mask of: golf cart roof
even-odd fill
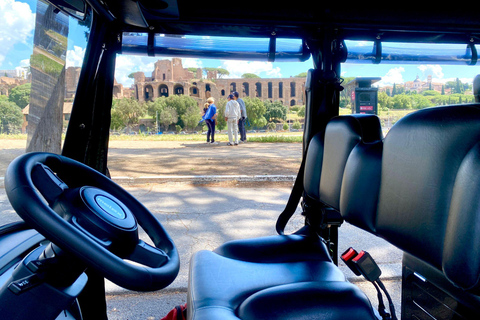
[[[383,41],[448,42],[465,43],[479,40],[480,24],[476,10],[469,10],[464,7],[438,6],[434,8],[400,8],[396,7],[362,6],[362,4],[336,6],[312,1],[298,1],[286,4],[275,1],[258,1],[246,0],[234,5],[228,5],[224,1],[212,0],[207,2],[182,0],[88,0],[94,9],[108,19],[117,22],[123,31],[149,32],[186,35],[191,34],[201,35],[267,37],[273,35],[284,38],[306,38],[315,37],[326,28],[336,32],[339,37],[348,39],[374,40],[379,38]]]
[[[337,6],[309,1],[297,1],[293,4],[282,4],[277,1],[258,1],[246,0],[237,5],[225,5],[224,1],[212,0],[208,2],[180,0],[85,0],[105,20],[112,22],[122,34],[122,53],[128,54],[163,55],[167,56],[279,61],[305,61],[310,57],[315,41],[327,37],[341,41],[371,41],[369,45],[343,44],[351,62],[366,61],[376,63],[405,61],[409,62],[458,63],[477,64],[477,51],[474,45],[480,41],[480,22],[474,10],[442,7],[433,9],[383,8],[377,6],[347,5]],[[410,48],[403,53],[404,45],[390,50],[387,44],[392,42],[403,43],[457,44],[455,48],[443,47],[426,50],[419,48],[421,54]],[[54,0],[58,8],[84,16],[84,0]],[[236,37],[235,43],[224,37]],[[238,37],[245,38],[242,42]]]

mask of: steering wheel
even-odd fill
[[[9,201],[18,214],[31,226],[59,247],[79,257],[86,265],[100,271],[107,279],[127,289],[139,291],[150,291],[162,289],[170,284],[177,276],[179,269],[179,257],[175,245],[159,221],[139,201],[110,179],[93,169],[77,161],[55,154],[38,152],[25,154],[17,158],[9,165],[5,178],[5,188]],[[152,246],[139,239],[137,221],[153,242]]]

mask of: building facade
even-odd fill
[[[230,78],[224,79],[218,78],[217,72],[208,72],[206,80],[202,78],[202,69],[198,68],[194,73],[182,67],[182,60],[178,57],[171,60],[159,60],[155,63],[155,67],[151,77],[146,77],[143,72],[138,72],[134,74],[134,83],[135,97],[139,102],[150,101],[162,96],[168,97],[170,95],[187,95],[196,99],[200,103],[204,103],[210,96],[218,100],[222,98],[226,99],[229,94],[234,91],[239,92],[240,97],[256,97],[263,101],[269,100],[282,102],[282,104],[291,106],[296,105],[303,105],[305,100],[305,78],[273,78],[269,79],[261,78],[248,79],[240,78]]]

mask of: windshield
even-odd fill
[[[281,39],[274,34],[269,38],[238,38],[157,34],[135,33],[128,32],[121,35],[122,46],[116,60],[110,140],[138,138],[156,140],[188,139],[192,141],[205,141],[209,128],[202,118],[207,100],[213,97],[218,114],[225,112],[228,96],[233,92],[237,92],[246,105],[245,127],[252,141],[301,143],[305,118],[305,87],[307,71],[313,67],[307,41],[300,39]],[[91,19],[89,14],[83,22],[73,19],[42,1],[23,1],[5,0],[0,3],[0,131],[2,148],[9,151],[0,160],[2,177],[7,165],[16,156],[27,151],[61,152],[63,135],[70,120],[71,110],[82,68]],[[473,102],[472,82],[479,69],[468,65],[476,63],[476,46],[472,44],[412,44],[346,40],[347,55],[340,74],[343,90],[340,95],[340,114],[357,113],[375,113],[380,117],[385,133],[401,117],[416,110],[437,105]],[[227,122],[224,117],[217,117],[215,128],[219,141],[227,142]],[[178,168],[172,168],[169,173],[175,173]]]

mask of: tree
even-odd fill
[[[219,78],[230,75],[229,71],[225,69],[221,68],[213,68],[207,67],[202,69],[204,70],[202,71],[216,71]]]
[[[195,128],[201,119],[200,111],[197,105],[193,105],[188,107],[184,114],[182,115],[182,119],[186,129],[191,129]]]
[[[286,120],[286,116],[287,114],[288,108],[285,106],[280,102],[279,101],[271,102],[267,100],[267,101],[264,102],[266,110],[266,112],[264,116],[268,122],[274,121],[275,120],[279,121],[284,120]]]
[[[220,130],[226,129],[227,123],[224,116],[225,112],[225,109],[227,101],[226,99],[221,99],[216,103],[217,111],[217,122],[216,127]]]
[[[178,116],[177,111],[172,107],[167,107],[160,111],[159,116],[159,120],[160,124],[164,126],[166,131],[168,128],[170,124],[174,124],[178,122]]]
[[[295,121],[292,126],[294,130],[295,129],[297,130],[300,129],[301,129],[301,123],[299,121]]]
[[[157,119],[157,114],[160,115],[163,109],[167,107],[166,101],[166,97],[162,96],[161,96],[152,101],[149,101],[146,103],[147,107],[147,111],[150,116],[155,120]]]
[[[412,104],[411,97],[404,94],[397,94],[399,95],[395,95],[392,99],[393,102],[392,107],[395,109],[412,109]]]
[[[306,107],[303,105],[304,106],[300,106],[298,111],[297,114],[300,117],[305,117],[305,111]]]
[[[129,131],[133,125],[138,124],[139,118],[145,114],[147,110],[147,107],[145,103],[140,103],[136,100],[132,98],[124,98],[115,100],[112,106],[111,119],[111,127],[114,129],[120,129],[125,128]]]
[[[183,95],[172,95],[164,99],[165,106],[172,107],[177,111],[178,119],[177,124],[184,128],[186,124],[185,125],[184,119],[185,119],[184,115],[187,111],[187,109],[193,106],[196,108],[196,112],[200,117],[200,110],[198,109],[198,105],[197,101],[193,98],[189,96]],[[199,116],[197,123],[200,119]]]
[[[15,103],[21,109],[25,108],[29,103],[30,101],[31,84],[30,83],[26,83],[24,84],[16,87],[12,89],[10,93],[9,98],[10,101]]]
[[[416,94],[411,97],[412,101],[412,107],[415,109],[421,109],[434,106],[430,99],[427,98],[427,96]]]
[[[253,73],[246,73],[244,74],[240,77],[247,79],[261,78],[259,76]]]
[[[263,127],[267,125],[267,121],[264,116],[266,112],[266,108],[262,101],[258,98],[245,97],[244,100],[246,106],[248,119],[250,123],[250,127]]]
[[[392,108],[393,106],[393,99],[384,92],[379,92],[378,95],[378,106],[380,110],[387,111],[387,110]]]
[[[14,103],[5,99],[0,99],[0,133],[5,133],[9,134],[18,132],[21,128],[23,121],[23,114],[20,108]]]
[[[308,72],[303,72],[299,74],[294,77],[301,78],[306,78],[308,74]]]
[[[269,122],[267,125],[267,129],[270,131],[274,131],[276,128],[276,124],[273,122]]]

